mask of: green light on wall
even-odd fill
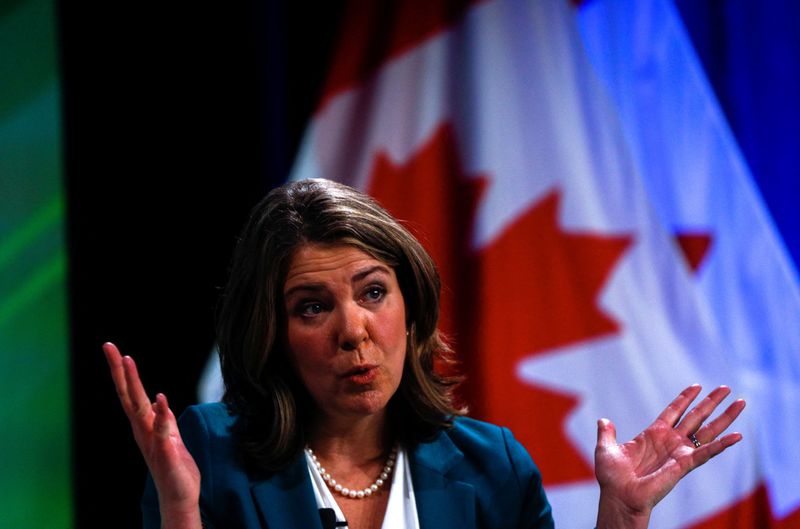
[[[66,309],[66,264],[64,234],[64,205],[61,173],[59,83],[57,72],[54,4],[53,0],[22,0],[0,4],[0,385],[3,395],[0,413],[0,526],[24,529],[72,527],[72,501],[70,477],[68,357]]]

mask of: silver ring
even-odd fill
[[[689,436],[689,440],[694,444],[695,448],[697,448],[701,447],[701,445],[700,440],[699,442],[694,434],[690,434]]]

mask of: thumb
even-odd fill
[[[162,392],[156,395],[156,402],[154,406],[155,414],[153,429],[159,439],[164,440],[168,439],[174,431],[173,430],[174,416],[170,410],[166,396]]]
[[[597,448],[613,446],[617,444],[616,435],[616,429],[614,425],[609,419],[602,418],[597,421]]]

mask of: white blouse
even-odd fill
[[[398,451],[396,462],[392,473],[388,504],[382,525],[382,529],[419,529],[419,523],[411,475],[408,465],[408,460],[404,448]],[[345,518],[333,495],[322,478],[317,471],[316,467],[309,454],[305,452],[307,464],[318,509],[329,508],[334,510],[337,522],[344,522]]]

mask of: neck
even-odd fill
[[[388,421],[385,410],[379,414],[355,418],[327,417],[316,417],[308,431],[308,444],[317,453],[327,458],[346,459],[356,463],[383,458],[393,446],[388,426]]]

